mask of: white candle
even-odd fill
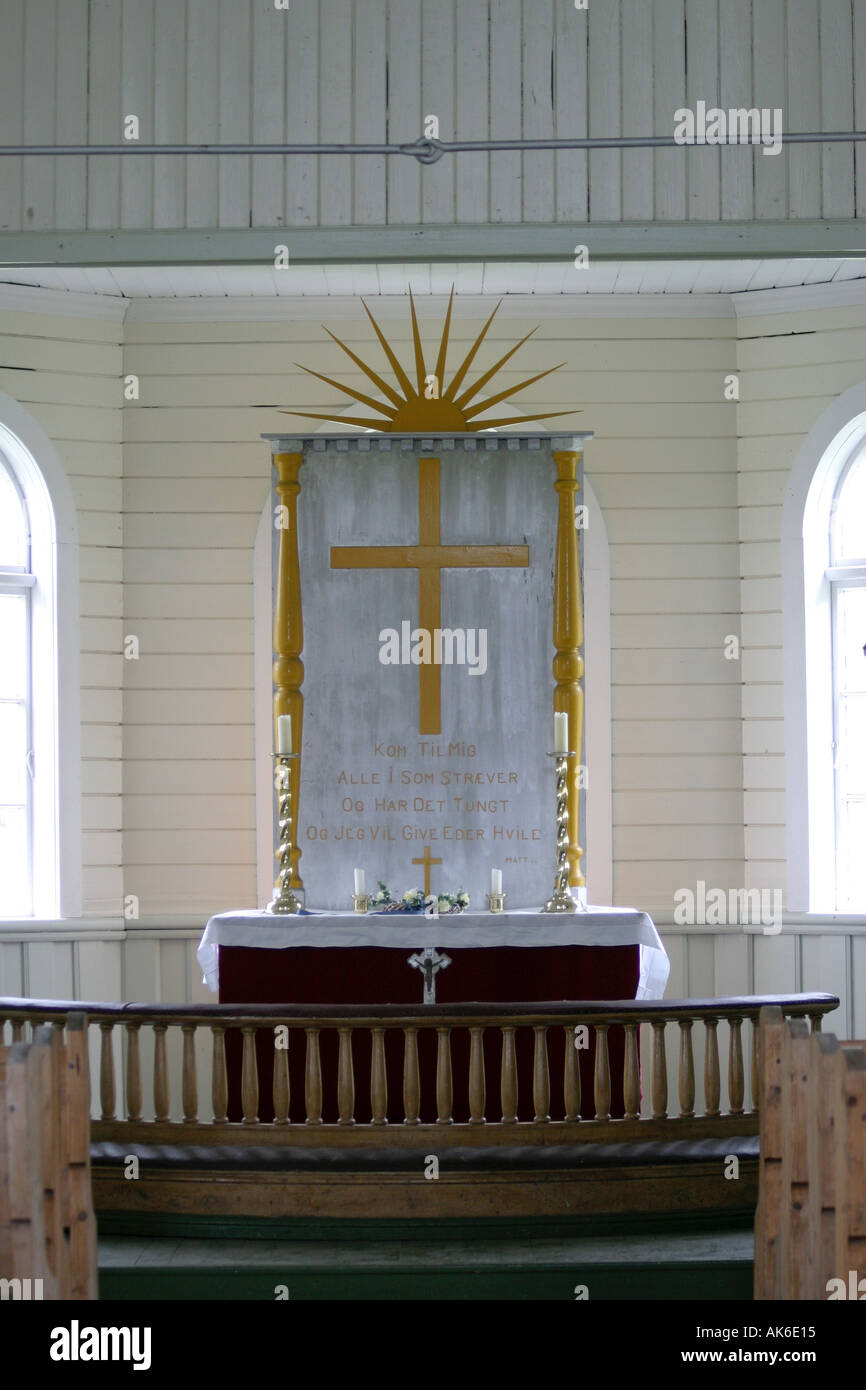
[[[289,756],[292,752],[292,726],[291,715],[280,715],[277,720],[278,756]]]
[[[568,752],[568,715],[564,712],[554,712],[554,752],[560,754]]]
[[[365,870],[362,868],[354,868],[354,890],[356,896],[362,896],[366,894],[365,883]]]
[[[502,893],[502,870],[497,868],[491,868],[491,880],[490,891],[491,895]]]

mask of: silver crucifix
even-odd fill
[[[451,963],[451,958],[446,954],[439,954],[436,947],[426,946],[420,954],[416,953],[408,958],[408,963],[423,972],[423,1004],[432,1004],[436,1003],[436,990],[435,977],[437,972],[441,969],[447,968]]]

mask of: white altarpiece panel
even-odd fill
[[[364,867],[369,891],[382,879],[395,894],[428,881],[432,891],[468,891],[474,908],[485,907],[491,867],[502,868],[508,908],[538,908],[551,894],[554,866],[553,707],[571,712],[571,744],[582,737],[582,640],[580,540],[583,435],[489,433],[435,436],[359,435],[268,436],[274,457],[275,713],[290,713],[301,756],[294,790],[295,878],[310,909],[337,910],[351,906],[352,868]],[[582,745],[572,761],[572,838],[574,843],[581,782]],[[583,884],[582,862],[573,855],[572,885]]]

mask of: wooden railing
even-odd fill
[[[92,1003],[0,998],[0,1044],[10,1028],[13,1040],[45,1022],[62,1028],[70,1011],[86,1012],[93,1046],[98,1036],[98,1114],[93,1123],[93,1138],[145,1142],[342,1144],[421,1146],[434,1128],[439,1144],[539,1143],[685,1137],[757,1132],[757,1109],[747,1108],[743,1023],[751,1024],[750,1091],[758,1097],[757,1022],[761,1006],[776,1005],[787,1018],[810,1019],[813,1032],[840,1001],[827,993],[691,1000],[387,1006],[362,1011],[350,1006],[180,1006]],[[209,1069],[210,1103],[202,1115],[200,1078]],[[696,1085],[695,1032],[703,1059],[703,1086]],[[719,1023],[727,1030],[726,1069],[720,1062]],[[666,1035],[672,1028],[679,1039],[669,1062]],[[611,1066],[611,1040],[622,1063]],[[152,1103],[145,1116],[145,1078]],[[230,1092],[238,1115],[230,1120]]]

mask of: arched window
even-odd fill
[[[866,911],[866,742],[866,445],[860,448],[840,476],[831,505],[829,545],[829,563],[824,574],[830,587],[832,647],[832,682],[836,910],[843,912]]]
[[[33,911],[33,806],[32,785],[34,768],[32,679],[31,602],[35,577],[31,568],[30,528],[25,498],[8,464],[0,456],[0,916],[30,916]]]
[[[821,914],[844,913],[866,916],[866,657],[863,650],[866,640],[866,385],[866,381],[844,391],[818,418],[797,452],[786,489],[782,525],[785,751],[789,910]]]
[[[23,406],[0,390],[0,724],[0,923],[23,918],[51,919],[82,914],[79,646],[80,642],[78,541],[74,503],[62,463],[48,436]]]

